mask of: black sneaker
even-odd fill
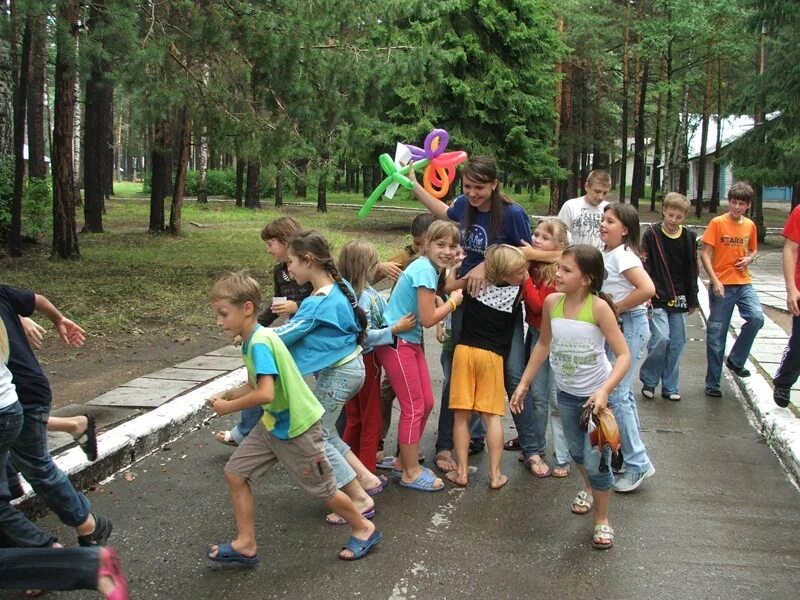
[[[737,367],[731,362],[729,358],[726,358],[725,364],[734,374],[742,378],[748,377],[752,374],[749,370],[743,367]]]
[[[711,397],[717,398],[721,398],[722,394],[720,390],[711,388],[706,388],[705,391],[705,395]]]
[[[784,408],[788,407],[790,400],[790,389],[775,387],[773,394],[773,398],[775,402],[779,407]]]
[[[78,542],[81,547],[102,546],[108,539],[112,533],[113,527],[111,521],[103,517],[93,515],[95,520],[95,528],[92,533],[82,536],[78,536]]]

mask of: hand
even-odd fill
[[[747,255],[742,257],[734,264],[734,268],[739,271],[744,271],[753,261],[752,257]]]
[[[233,338],[232,342],[234,346],[239,347],[243,345],[243,341],[241,336],[238,335]]]
[[[692,316],[694,314],[698,311],[698,307],[690,307],[688,310],[688,316]]]
[[[712,283],[712,292],[718,297],[722,298],[725,294],[724,286],[721,282],[717,281],[717,282]]]
[[[20,317],[20,322],[27,338],[31,346],[36,350],[41,349],[43,341],[44,335],[47,332],[44,328],[33,320],[27,317]]]
[[[787,290],[787,308],[792,315],[796,317],[800,315],[800,293],[797,289],[790,291]]]
[[[298,310],[298,306],[296,302],[290,300],[286,300],[286,301],[274,303],[271,305],[270,309],[273,314],[290,316],[295,314]]]
[[[230,412],[228,409],[228,401],[224,397],[218,396],[214,396],[206,401],[208,405],[218,416],[222,416]]]
[[[452,300],[458,307],[463,301],[463,289],[456,289],[451,292],[449,296],[449,300]]]
[[[522,412],[524,405],[524,398],[527,394],[529,386],[524,386],[521,384],[517,386],[510,399],[510,406],[511,412],[515,414],[519,414]]]
[[[406,332],[411,330],[415,327],[416,323],[416,318],[414,314],[408,313],[399,319],[394,325],[394,334]]]
[[[402,269],[400,264],[395,262],[389,261],[379,263],[378,270],[383,276],[391,279],[397,281],[402,273]]]
[[[414,184],[418,183],[418,181],[416,177],[414,161],[409,162],[410,167],[408,175],[407,173],[407,178]]]
[[[600,389],[587,399],[583,406],[585,407],[594,403],[593,414],[598,414],[600,410],[607,407],[608,403],[608,393]]]
[[[437,323],[436,330],[436,339],[442,344],[450,337],[443,325],[441,323]]]
[[[71,320],[64,317],[55,326],[62,340],[68,345],[77,348],[82,347],[85,341],[85,331]]]

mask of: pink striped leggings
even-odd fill
[[[428,368],[421,345],[408,342],[397,337],[397,348],[386,345],[376,347],[375,352],[397,396],[400,407],[400,417],[398,427],[398,443],[409,445],[418,444],[421,440],[428,417],[434,405],[434,400]]]

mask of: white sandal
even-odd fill
[[[213,433],[215,438],[218,442],[228,446],[237,447],[238,443],[233,439],[230,430],[221,430]]]
[[[583,515],[591,511],[593,504],[593,498],[592,494],[588,493],[584,490],[581,490],[572,502],[571,509],[574,514]],[[586,510],[576,510],[577,507],[586,508]]]

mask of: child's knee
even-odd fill
[[[224,473],[224,477],[227,484],[230,488],[239,488],[247,485],[247,479],[243,476],[239,474],[225,469]]]

